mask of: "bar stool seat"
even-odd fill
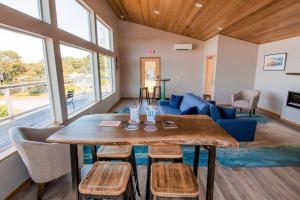
[[[160,145],[158,146],[149,146],[148,154],[149,156],[150,157],[154,159],[179,159],[183,157],[183,155],[182,150],[180,145]]]
[[[91,196],[119,196],[124,194],[127,188],[127,186],[130,180],[131,171],[131,167],[130,163],[126,162],[110,162],[98,161],[92,165],[92,167],[85,178],[81,182],[79,185],[79,192],[84,195]]]
[[[132,166],[133,174],[135,178],[136,188],[138,194],[140,197],[140,192],[139,185],[137,167],[135,157],[134,149],[133,146],[129,145],[122,145],[118,146],[112,145],[101,145],[97,152],[97,156],[98,160],[120,160],[128,162],[130,162]]]
[[[180,163],[163,163],[160,162],[152,164],[151,177],[151,191],[154,198],[155,199],[159,197],[170,198],[188,198],[197,199],[199,195],[199,187],[196,179],[191,169],[188,165]]]
[[[101,145],[97,152],[97,157],[100,158],[118,158],[123,159],[121,158],[126,158],[130,157],[132,150],[132,146],[128,145],[118,146],[105,145]]]

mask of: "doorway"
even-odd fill
[[[205,71],[204,86],[204,97],[210,99],[212,98],[213,89],[214,85],[214,70],[215,56],[207,56],[206,59]]]
[[[148,87],[149,93],[153,93],[153,87],[156,86],[160,85],[160,82],[156,80],[160,78],[160,57],[143,57],[141,58],[140,59],[140,81],[141,87]]]

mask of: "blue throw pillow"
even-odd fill
[[[172,94],[171,96],[170,105],[169,103],[170,107],[177,109],[180,107],[181,102],[183,98],[183,96],[175,95]]]
[[[215,121],[222,118],[221,115],[221,113],[220,113],[218,108],[214,105],[213,104],[209,104],[210,111],[209,113],[211,118]]]
[[[218,109],[223,119],[236,119],[236,110],[235,108],[223,107],[217,106]]]
[[[192,107],[191,107],[187,109],[182,112],[181,111],[181,115],[196,115],[198,112],[198,110],[196,106]]]

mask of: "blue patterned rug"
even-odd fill
[[[278,147],[274,148],[217,148],[217,159],[219,163],[223,166],[230,167],[279,167],[296,166],[300,166],[300,147]],[[136,160],[138,165],[147,165],[147,146],[135,146],[135,152]],[[193,164],[194,154],[194,148],[187,146],[183,146],[184,162],[191,165]],[[201,149],[200,154],[200,160],[199,162],[200,166],[207,166],[207,152],[203,149]],[[85,146],[85,163],[92,163],[91,154],[91,150],[89,146]]]
[[[259,114],[251,115],[253,116],[249,117],[249,113],[247,112],[237,112],[236,115],[237,118],[240,119],[249,119],[256,120],[258,124],[264,124],[272,122],[272,119],[269,118],[263,115]]]

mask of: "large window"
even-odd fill
[[[102,99],[106,98],[107,97],[112,94],[115,90],[114,77],[114,65],[112,57],[110,57],[101,55],[99,56],[100,68],[100,73],[101,85],[101,89]]]
[[[45,126],[53,121],[48,91],[47,70],[44,52],[44,43],[43,39],[34,37],[11,31],[0,29],[0,110],[0,150],[9,143],[7,131],[10,126],[28,126],[41,127]]]
[[[40,4],[40,0],[0,0],[0,3],[5,5],[22,12],[36,18],[41,19]]]
[[[95,101],[94,79],[93,74],[92,54],[91,52],[76,48],[61,44],[60,49],[61,47],[61,55],[62,59],[64,80],[65,88],[67,109],[69,114],[81,109],[86,106]]]
[[[96,22],[97,28],[97,35],[98,45],[103,48],[110,50],[114,50],[112,48],[112,42],[113,44],[112,37],[112,33],[111,29],[99,20],[97,18],[97,24]]]
[[[88,10],[76,0],[56,0],[57,24],[58,23],[59,28],[78,36],[86,40],[90,41],[90,14]]]

